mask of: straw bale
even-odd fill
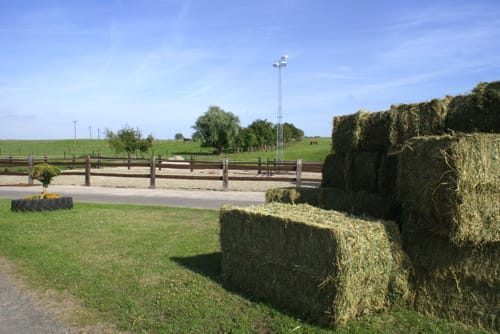
[[[389,143],[387,134],[389,129],[390,119],[389,113],[385,112],[369,112],[361,110],[354,114],[334,117],[334,124],[332,142],[333,151],[337,153],[347,153],[359,150],[370,151],[370,152],[383,151],[387,149]]]
[[[243,208],[223,207],[220,214],[220,238],[222,253],[222,276],[227,286],[245,291],[308,319],[324,325],[335,326],[359,315],[383,310],[395,304],[405,304],[411,296],[407,284],[410,270],[409,263],[402,249],[398,227],[391,221],[373,221],[353,217],[337,212],[323,210],[306,205],[289,205],[273,203],[264,206]]]
[[[377,193],[378,193],[384,196],[391,196],[395,193],[396,185],[397,171],[398,159],[396,154],[383,154],[380,161],[380,166],[378,170],[378,178]]]
[[[359,118],[364,117],[367,113],[363,111],[359,111],[356,113],[351,115],[347,115],[334,117],[334,123],[332,141],[332,145],[334,153],[347,153],[352,151],[356,149],[358,145],[361,134],[361,129],[359,125]]]
[[[410,140],[399,156],[397,183],[397,197],[405,209],[417,213],[421,218],[418,222],[434,232],[448,237],[457,244],[468,243],[479,243],[500,241],[500,208],[499,204],[500,184],[500,134],[479,134],[418,137]]]
[[[500,270],[500,243],[491,243],[478,246],[467,245],[463,246],[458,246],[452,243],[448,238],[434,234],[422,228],[415,220],[419,220],[418,215],[405,213],[402,227],[403,245],[414,266],[415,274],[412,284],[415,292],[415,309],[420,312],[446,318],[453,321],[458,321],[491,330],[500,331],[500,278],[498,274]]]
[[[332,187],[345,188],[345,179],[346,159],[345,155],[340,153],[328,154],[324,162],[322,174],[322,187]]]
[[[337,188],[320,188],[318,202],[320,207],[327,210],[333,210],[340,211],[360,216],[368,216],[380,219],[398,219],[399,209],[398,204],[390,197],[385,197],[375,193],[371,193],[364,191],[349,191]]]
[[[376,152],[355,152],[347,154],[345,161],[345,168],[346,190],[355,191],[359,191],[376,192],[378,184],[378,171],[380,163],[381,154]]]
[[[266,203],[270,203],[275,202],[289,204],[308,204],[314,206],[318,206],[319,188],[309,188],[303,187],[299,188],[291,187],[286,188],[277,188],[267,189],[265,197]]]
[[[390,147],[390,151],[398,151],[407,139],[418,136],[420,136],[444,134],[445,130],[445,118],[447,113],[448,99],[441,100],[435,99],[429,102],[410,104],[393,105],[389,111],[390,115],[389,137]]]
[[[446,127],[455,131],[468,132],[489,132],[500,133],[500,81],[488,83],[482,83],[475,87],[471,94],[463,96],[456,96],[451,100],[448,113],[446,119]]]
[[[359,149],[364,151],[373,152],[381,152],[386,151],[389,146],[388,134],[390,122],[390,113],[385,111],[381,112],[375,112],[367,114],[364,118],[360,118],[361,136],[359,143]]]

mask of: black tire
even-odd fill
[[[15,212],[36,211],[54,210],[63,209],[73,209],[73,202],[72,197],[62,197],[55,199],[44,199],[26,200],[28,199],[12,200],[11,203],[11,211]]]

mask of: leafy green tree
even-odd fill
[[[146,153],[151,148],[153,144],[154,138],[151,134],[144,138],[143,139],[141,131],[137,128],[136,129],[125,126],[124,128],[119,130],[116,134],[112,131],[110,129],[106,129],[106,137],[108,141],[111,148],[117,153],[126,152],[129,157],[131,154],[139,152]]]
[[[239,118],[231,112],[227,112],[217,106],[210,106],[207,112],[198,118],[193,128],[197,132],[192,136],[201,138],[201,147],[214,147],[219,155],[225,149],[235,146],[240,129]]]
[[[284,141],[288,143],[289,142],[300,141],[304,138],[304,134],[303,130],[299,129],[296,127],[291,123],[286,123],[286,121],[283,125],[283,133]]]
[[[43,194],[45,194],[49,184],[50,184],[52,179],[56,176],[61,174],[61,170],[58,167],[50,165],[46,163],[39,163],[41,164],[36,164],[33,168],[31,172],[31,176],[32,178],[41,182],[43,187]]]
[[[176,133],[174,137],[176,139],[174,140],[180,141],[184,139],[184,137],[182,133]]]
[[[256,139],[256,144],[261,148],[265,145],[273,145],[276,140],[276,131],[272,123],[267,121],[268,120],[263,120],[257,119],[248,126],[248,130],[253,133]]]
[[[258,145],[258,143],[256,135],[248,128],[244,128],[240,130],[240,131],[237,142],[236,141],[236,146],[243,148],[245,150],[247,150]]]

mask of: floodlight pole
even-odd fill
[[[71,121],[74,123],[74,145],[76,145],[76,126],[78,121],[76,120]]]
[[[276,162],[282,162],[283,160],[284,139],[283,132],[283,126],[282,121],[283,117],[282,112],[282,89],[281,68],[286,67],[288,58],[288,56],[284,55],[286,56],[281,56],[279,60],[274,63],[272,66],[278,68],[278,102],[277,125],[277,129],[276,152]]]

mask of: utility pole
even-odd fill
[[[89,136],[91,140],[92,138],[92,126],[89,126]]]

